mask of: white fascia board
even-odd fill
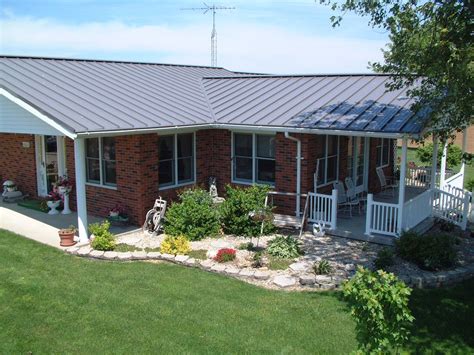
[[[8,92],[8,91],[0,87],[0,95],[2,95],[8,99],[32,114],[44,122],[71,139],[75,139],[77,135],[66,129],[62,126],[32,106],[26,102]]]

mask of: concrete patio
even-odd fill
[[[58,230],[72,225],[77,226],[77,213],[72,213],[68,215],[53,215],[20,206],[15,203],[10,203],[0,202],[0,228],[14,232],[36,241],[61,249],[59,243]],[[118,235],[137,230],[137,226],[111,226],[111,232]],[[93,223],[102,221],[104,219],[88,215],[88,222]]]

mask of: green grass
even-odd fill
[[[49,210],[47,206],[42,206],[42,202],[41,200],[25,199],[26,200],[16,203],[20,206],[34,210],[47,213],[46,212]],[[59,208],[56,210],[60,210]]]
[[[354,324],[339,293],[291,292],[270,291],[223,276],[172,264],[139,262],[130,263],[97,261],[75,257],[0,229],[0,353],[173,353],[323,353],[346,354],[356,348]],[[453,289],[415,292],[412,303],[417,322],[409,350],[427,352],[431,349],[443,351],[450,348],[463,353],[472,353],[474,349],[472,330],[474,326],[474,280]]]
[[[192,258],[200,260],[206,260],[207,258],[207,250],[201,249],[197,249],[199,250],[191,250],[188,254],[189,257]]]
[[[285,270],[294,262],[293,259],[285,259],[268,256],[269,260],[268,267],[271,270]]]
[[[115,246],[114,251],[119,252],[127,252],[140,251],[144,250],[141,248],[139,248],[135,246],[123,243],[120,243]]]

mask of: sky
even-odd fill
[[[182,9],[204,6],[201,0],[0,0],[0,54],[141,61],[146,62],[204,65],[210,65],[210,37],[212,26],[212,14]],[[236,8],[219,11],[216,16],[217,42],[217,64],[230,70],[250,72],[284,74],[359,73],[370,72],[368,62],[382,61],[382,49],[388,41],[387,33],[369,27],[366,19],[347,13],[340,27],[334,29],[329,20],[334,13],[330,8],[312,0],[280,0],[224,1],[205,3]]]

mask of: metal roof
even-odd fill
[[[338,75],[290,75],[286,76],[258,75],[232,72],[222,68],[146,63],[72,59],[22,57],[2,56],[0,60],[0,86],[13,95],[23,100],[74,133],[137,130],[181,126],[226,124],[286,128],[293,128],[415,134],[421,132],[423,120],[408,110],[413,100],[407,99],[406,89],[391,92],[385,91],[389,76],[370,74]]]

